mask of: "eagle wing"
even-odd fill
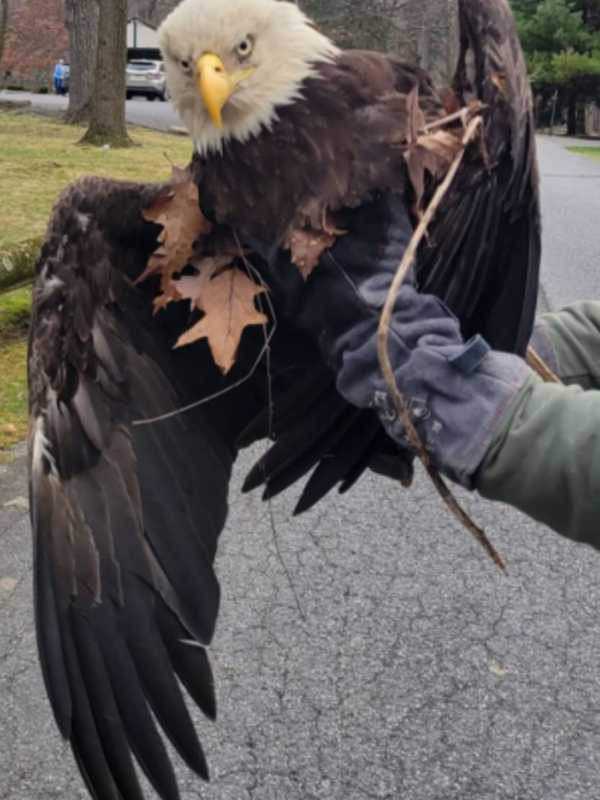
[[[156,722],[188,765],[204,778],[208,767],[180,689],[182,684],[209,719],[215,716],[213,681],[205,648],[212,639],[219,603],[219,587],[212,568],[218,538],[226,518],[228,484],[240,426],[259,409],[255,388],[149,426],[135,423],[185,405],[224,386],[207,351],[195,346],[173,352],[172,344],[183,323],[164,314],[152,317],[152,289],[134,285],[156,243],[157,226],[144,222],[141,213],[158,189],[89,179],[70,188],[57,205],[40,258],[35,288],[29,363],[31,407],[30,448],[30,486],[35,558],[35,605],[38,645],[46,687],[59,729],[69,741],[90,793],[99,800],[141,800],[132,754],[162,798],[179,797],[173,770]]]
[[[374,414],[359,442],[346,435],[361,414],[335,394],[335,424],[331,425],[332,377],[312,345],[279,322],[268,365],[259,361],[264,344],[263,330],[245,332],[233,370],[225,378],[215,366],[206,341],[173,350],[174,343],[191,321],[187,303],[173,303],[156,315],[152,314],[158,279],[137,282],[156,246],[160,227],[144,220],[143,212],[165,188],[86,178],[68,189],[55,208],[37,267],[29,353],[30,409],[30,492],[35,564],[35,610],[38,646],[46,688],[60,732],[68,739],[89,792],[98,800],[142,800],[135,761],[164,800],[179,798],[174,772],[163,741],[163,733],[194,772],[207,779],[207,763],[182,693],[182,686],[210,720],[216,713],[213,680],[206,649],[212,638],[219,606],[219,588],[213,569],[218,537],[226,520],[229,479],[239,446],[275,434],[297,451],[301,443],[303,459],[288,458],[272,477],[278,492],[323,460],[327,475],[331,470],[330,448],[336,448],[335,479],[353,483],[367,446],[382,432]],[[216,399],[159,421],[151,420],[216,395]],[[305,425],[304,409],[311,409],[312,423]]]
[[[352,92],[358,99],[352,118],[354,157],[347,201],[363,196],[368,190],[387,189],[403,192],[407,184],[404,154],[413,134],[408,94],[416,89],[423,120],[430,123],[448,116],[441,99],[455,108],[482,106],[483,128],[480,142],[471,146],[451,187],[438,210],[416,262],[420,289],[442,296],[461,321],[466,338],[480,332],[494,348],[524,353],[530,337],[536,308],[541,249],[538,178],[531,92],[515,22],[507,0],[459,0],[460,53],[452,91],[437,91],[426,74],[414,66],[374,53],[348,51],[336,62],[337,80],[342,86],[353,81]],[[429,198],[440,179],[428,181]],[[445,128],[456,131],[458,121]]]
[[[453,88],[461,107],[476,99],[483,104],[483,150],[473,147],[444,200],[418,256],[418,276],[421,289],[442,296],[460,319],[466,336],[480,332],[495,348],[524,354],[531,334],[537,301],[541,247],[539,188],[531,94],[526,67],[513,16],[507,0],[460,0],[460,55]]]

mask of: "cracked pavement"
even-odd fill
[[[387,480],[368,475],[345,497],[332,496],[300,519],[290,519],[297,490],[266,506],[257,495],[240,496],[240,481],[257,453],[242,454],[232,485],[230,518],[221,540],[217,567],[223,590],[223,603],[212,654],[220,711],[216,726],[198,717],[200,733],[212,770],[212,784],[204,785],[177,762],[184,800],[592,800],[600,795],[600,554],[564,540],[509,509],[467,497],[467,504],[509,563],[508,576],[501,575],[478,545],[450,518],[422,475],[409,493]],[[50,715],[37,662],[31,607],[30,539],[27,515],[23,450],[12,466],[0,468],[0,800],[87,799],[67,746],[61,742]],[[543,288],[553,307],[569,297],[573,273],[558,266],[555,243],[566,238],[593,201],[590,179],[577,194],[572,185],[567,196],[553,178],[544,184],[544,206],[549,218]],[[593,227],[571,243],[570,261],[589,293],[599,295],[600,272],[587,261],[599,250],[597,232]],[[572,168],[574,174],[595,164],[567,155],[558,143],[541,141],[542,173]],[[276,551],[280,550],[293,590]]]

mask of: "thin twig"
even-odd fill
[[[283,557],[276,525],[272,500],[270,497],[267,502],[271,533],[276,555],[284,573],[293,596],[300,617],[305,624],[307,619],[302,607],[298,593],[289,569]],[[250,278],[257,280],[266,291],[264,295],[258,295],[259,310],[264,313],[262,301],[265,300],[275,327],[277,323],[277,316],[266,284],[258,271],[247,258],[237,234],[234,230],[233,234],[239,251],[239,255]],[[267,321],[262,326],[266,345],[265,361],[267,380],[268,426],[268,438],[274,440],[274,405],[272,385],[271,354],[270,339],[268,333]]]
[[[531,345],[527,348],[526,360],[529,366],[547,383],[561,383],[560,379],[539,354]]]
[[[143,426],[158,423],[188,412],[198,407],[209,403],[221,397],[238,388],[252,378],[259,366],[267,350],[275,331],[274,327],[269,334],[269,341],[264,345],[247,374],[232,384],[212,394],[186,405],[152,418],[139,419],[132,422],[132,426]]]
[[[419,246],[434,216],[454,179],[461,164],[468,144],[473,141],[482,123],[482,119],[479,115],[469,123],[462,139],[462,147],[452,163],[444,180],[440,185],[416,228],[391,285],[380,319],[378,331],[378,354],[383,374],[394,402],[398,414],[404,426],[408,440],[419,456],[436,489],[451,512],[471,533],[501,570],[505,571],[506,565],[483,531],[460,505],[431,461],[430,457],[413,423],[408,406],[396,383],[388,348],[388,341],[391,318],[396,300],[401,287],[413,263]]]
[[[464,120],[465,113],[469,114],[479,114],[484,104],[479,104],[473,107],[464,107],[457,111],[444,117],[427,124],[420,131],[427,134],[441,127],[443,127],[457,120]]]

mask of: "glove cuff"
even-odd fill
[[[449,478],[469,489],[474,489],[474,476],[503,422],[531,373],[525,362],[517,356],[491,351],[482,338],[476,337],[463,345],[435,349],[419,348],[399,377],[399,384],[409,399],[409,405],[415,426],[436,467]],[[403,427],[397,416],[390,418],[390,397],[382,384],[373,399],[376,406],[386,405],[387,413],[379,415],[384,426],[393,439],[406,438]]]

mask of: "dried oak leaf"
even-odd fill
[[[341,232],[334,230],[315,231],[314,229],[298,228],[292,230],[288,235],[284,243],[284,247],[290,250],[293,263],[297,266],[306,281],[319,262],[324,251],[330,248],[335,242],[337,237]]]
[[[266,316],[255,308],[254,298],[265,291],[264,287],[257,285],[243,272],[234,266],[223,269],[225,257],[204,259],[197,264],[198,274],[194,276],[185,276],[175,282],[180,297],[191,300],[192,306],[204,312],[204,316],[178,339],[176,347],[185,346],[203,338],[207,338],[214,361],[225,375],[233,366],[243,331],[247,326],[264,324],[268,321]]]
[[[201,237],[209,234],[213,226],[204,216],[199,206],[199,195],[197,186],[188,170],[174,167],[170,183],[165,192],[154,201],[151,206],[143,211],[143,217],[148,221],[161,225],[163,229],[158,237],[159,245],[150,258],[146,268],[138,279],[139,283],[155,273],[160,273],[162,294],[155,302],[155,309],[162,307],[178,297],[173,292],[172,277],[187,265],[193,254],[195,242]]]
[[[409,176],[415,195],[415,211],[420,209],[425,189],[425,172],[435,177],[439,177],[446,172],[458,152],[462,147],[461,139],[453,133],[441,130],[426,134],[419,133],[425,126],[425,117],[419,105],[418,86],[407,95],[407,139],[408,145],[405,155]]]

